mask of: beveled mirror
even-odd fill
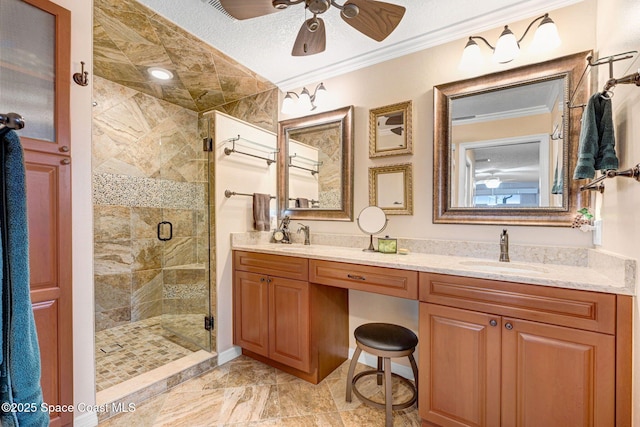
[[[412,101],[408,101],[369,110],[369,137],[370,141],[369,158],[408,154],[412,154]]]
[[[573,108],[585,103],[589,86],[588,78],[583,80],[580,88],[575,87],[587,63],[588,51],[544,62],[467,80],[434,86],[434,223],[514,224],[556,226],[570,226],[577,210],[588,202],[588,196],[581,200],[578,183],[571,179],[576,160],[582,108]]]
[[[279,122],[278,143],[279,150],[278,161],[278,201],[280,216],[288,215],[293,219],[340,220],[353,221],[353,106],[335,110],[304,117],[291,119]]]
[[[408,163],[369,168],[369,199],[370,205],[379,207],[388,215],[413,215],[412,164]]]

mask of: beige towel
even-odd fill
[[[296,198],[296,203],[295,203],[297,208],[308,208],[309,206],[309,202],[307,198]]]
[[[254,227],[255,231],[270,231],[270,203],[271,197],[269,194],[255,193],[253,195],[253,205]]]

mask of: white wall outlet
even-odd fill
[[[602,245],[602,219],[600,219],[594,221],[594,227],[595,227],[593,231],[593,243],[596,247]]]

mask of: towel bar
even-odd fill
[[[237,195],[253,197],[254,194],[246,193],[242,193],[231,191],[227,189],[224,193],[226,198],[229,198],[235,195]],[[275,199],[277,197],[273,196],[270,196],[271,199]]]
[[[595,179],[587,184],[580,186],[580,191],[590,190],[594,190],[604,194],[605,185],[601,182],[607,178],[613,178],[619,176],[624,177],[633,178],[640,183],[640,164],[638,164],[634,167],[629,169],[618,171],[620,170],[608,170],[604,172],[601,176]]]

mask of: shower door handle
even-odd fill
[[[160,241],[168,241],[172,239],[173,231],[173,226],[171,222],[167,221],[163,221],[158,223],[157,228],[157,236]],[[169,225],[169,236],[167,237],[162,237],[162,227],[165,224]]]

